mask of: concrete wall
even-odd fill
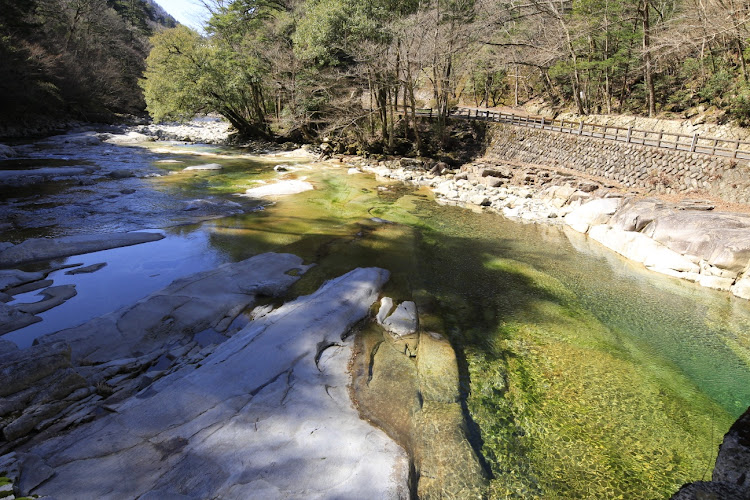
[[[492,142],[488,153],[500,159],[551,166],[560,166],[619,182],[623,185],[654,193],[675,193],[713,196],[729,202],[750,203],[750,167],[746,161],[624,143],[588,137],[520,127],[496,123],[492,128]]]

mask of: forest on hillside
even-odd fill
[[[748,4],[737,0],[205,0],[212,13],[203,35],[182,26],[154,35],[143,86],[150,113],[157,120],[187,118],[198,112],[219,112],[244,134],[349,135],[362,142],[380,142],[384,149],[393,149],[402,138],[420,150],[421,137],[415,110],[422,105],[436,109],[440,129],[451,107],[458,103],[488,106],[521,104],[531,99],[541,99],[555,110],[568,109],[582,114],[597,113],[664,114],[679,117],[692,108],[714,109],[718,121],[750,122],[750,85],[748,81]]]
[[[0,0],[0,123],[8,124],[15,121],[27,123],[44,118],[74,118],[88,120],[111,120],[116,113],[141,113],[145,105],[137,82],[144,70],[144,61],[150,49],[148,38],[159,28],[176,26],[176,21],[152,0]]]

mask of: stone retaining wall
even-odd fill
[[[732,203],[750,203],[750,168],[746,161],[624,143],[589,137],[525,128],[502,124],[494,124],[491,145],[488,153],[503,160],[564,167],[590,175],[599,176],[648,193],[694,193],[715,197]]]

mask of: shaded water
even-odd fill
[[[721,435],[750,402],[750,306],[746,301],[646,271],[627,262],[580,235],[555,226],[514,223],[498,215],[436,205],[428,191],[376,181],[370,175],[348,175],[345,166],[333,163],[310,165],[304,159],[251,157],[228,149],[158,145],[152,152],[132,148],[128,161],[168,175],[142,180],[141,189],[158,199],[219,198],[243,202],[243,207],[263,206],[262,210],[167,230],[165,241],[86,257],[86,263],[104,259],[112,264],[87,278],[71,277],[80,294],[69,302],[65,320],[48,315],[42,323],[14,333],[14,339],[28,339],[58,325],[70,326],[100,313],[109,306],[86,300],[126,283],[122,300],[112,300],[112,308],[163,286],[162,281],[266,251],[292,252],[318,264],[294,287],[293,294],[309,293],[326,280],[358,266],[383,266],[393,273],[385,293],[395,298],[417,300],[422,327],[446,333],[457,349],[474,439],[493,474],[490,496],[529,498],[664,498],[685,482],[708,477]],[[259,182],[302,177],[312,182],[316,190],[267,201],[234,197]],[[170,218],[162,212],[156,221],[144,212],[132,219],[143,227],[166,227]],[[187,165],[210,162],[223,164],[223,171],[179,172]],[[129,258],[140,263],[118,276]],[[271,168],[282,162],[290,171],[278,174]],[[183,163],[157,163],[165,159],[177,159]]]

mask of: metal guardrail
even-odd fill
[[[516,126],[605,139],[634,144],[673,150],[748,160],[750,159],[750,141],[703,137],[698,134],[689,135],[666,132],[657,132],[625,127],[587,123],[580,121],[559,120],[538,116],[519,115],[492,111],[466,108],[458,108],[450,113],[449,117],[505,123]],[[431,108],[422,108],[415,111],[420,116],[433,118],[436,112]]]

